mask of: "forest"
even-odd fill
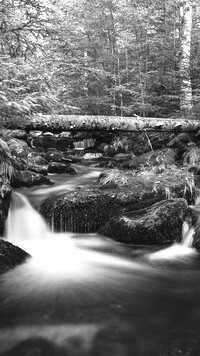
[[[198,118],[200,110],[200,5],[197,0],[70,0],[1,0],[0,7],[0,120],[12,118],[26,118],[33,114],[98,115],[120,116],[163,117],[177,118],[182,117]]]

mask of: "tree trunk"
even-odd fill
[[[193,110],[192,89],[190,74],[190,65],[191,43],[192,19],[192,1],[188,0],[180,0],[180,16],[181,20],[180,47],[181,51],[180,62],[180,108],[181,112],[185,115],[191,115]]]
[[[37,130],[57,132],[66,131],[103,131],[114,132],[118,131],[123,132],[153,131],[180,132],[197,132],[200,128],[200,121],[196,120],[180,119],[172,119],[132,117],[99,116],[79,115],[34,115],[33,117],[22,122],[20,127],[20,120],[18,127],[27,130]],[[12,121],[8,123],[10,129],[12,127]],[[13,127],[16,127],[16,123],[13,118]]]

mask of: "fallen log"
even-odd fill
[[[200,128],[200,121],[198,120],[165,118],[122,117],[108,116],[98,116],[76,115],[35,115],[30,118],[28,118],[26,122],[21,125],[27,130],[36,130],[57,132],[66,131],[116,131],[127,132],[150,131],[184,132],[197,132]],[[19,121],[18,128],[22,128]]]

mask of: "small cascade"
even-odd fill
[[[94,220],[89,217],[87,213],[84,214],[84,213],[78,210],[76,211],[75,209],[70,212],[69,212],[67,216],[63,215],[60,213],[59,223],[55,225],[54,211],[51,212],[51,227],[52,231],[58,231],[62,233],[69,233],[86,234],[95,233],[101,225],[101,223],[95,219]]]
[[[87,138],[89,139],[84,139],[81,141],[74,142],[74,145],[75,149],[80,150],[84,150],[86,148],[93,147],[95,143],[95,140],[92,138]]]
[[[190,248],[192,247],[194,238],[195,230],[193,227],[190,227],[188,222],[186,221],[184,221],[182,227],[182,238],[181,245],[186,247]]]
[[[149,256],[150,260],[165,259],[179,259],[184,257],[187,256],[196,254],[196,249],[192,248],[194,239],[195,231],[199,228],[200,224],[200,196],[199,192],[195,192],[198,193],[195,199],[195,204],[188,207],[191,209],[190,215],[187,219],[187,220],[183,222],[182,229],[182,239],[180,243],[175,243],[170,247],[159,251]]]
[[[31,205],[26,197],[19,193],[14,192],[12,195],[11,203],[6,224],[6,231],[5,236],[8,240],[13,242],[16,241],[25,241],[39,239],[45,239],[49,235],[50,231],[48,227],[42,217],[34,209]]]
[[[195,231],[195,228],[190,226],[190,224],[188,221],[184,221],[182,227],[182,239],[180,243],[174,243],[173,245],[168,248],[163,249],[150,255],[149,258],[151,260],[179,260],[192,255],[196,254],[196,249],[192,248]]]

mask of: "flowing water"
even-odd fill
[[[52,233],[42,218],[33,208],[31,204],[37,207],[44,198],[56,193],[66,191],[89,182],[93,184],[99,172],[90,170],[72,178],[62,175],[53,177],[56,181],[55,186],[23,189],[13,194],[12,202],[8,217],[6,234],[8,239],[15,244],[21,246],[33,256],[24,263],[0,277],[0,355],[7,356],[87,356],[137,356],[200,355],[200,343],[199,339],[200,323],[200,257],[191,246],[194,232],[186,222],[183,226],[183,244],[177,244],[165,249],[149,246],[126,246],[95,234],[83,235]]]

